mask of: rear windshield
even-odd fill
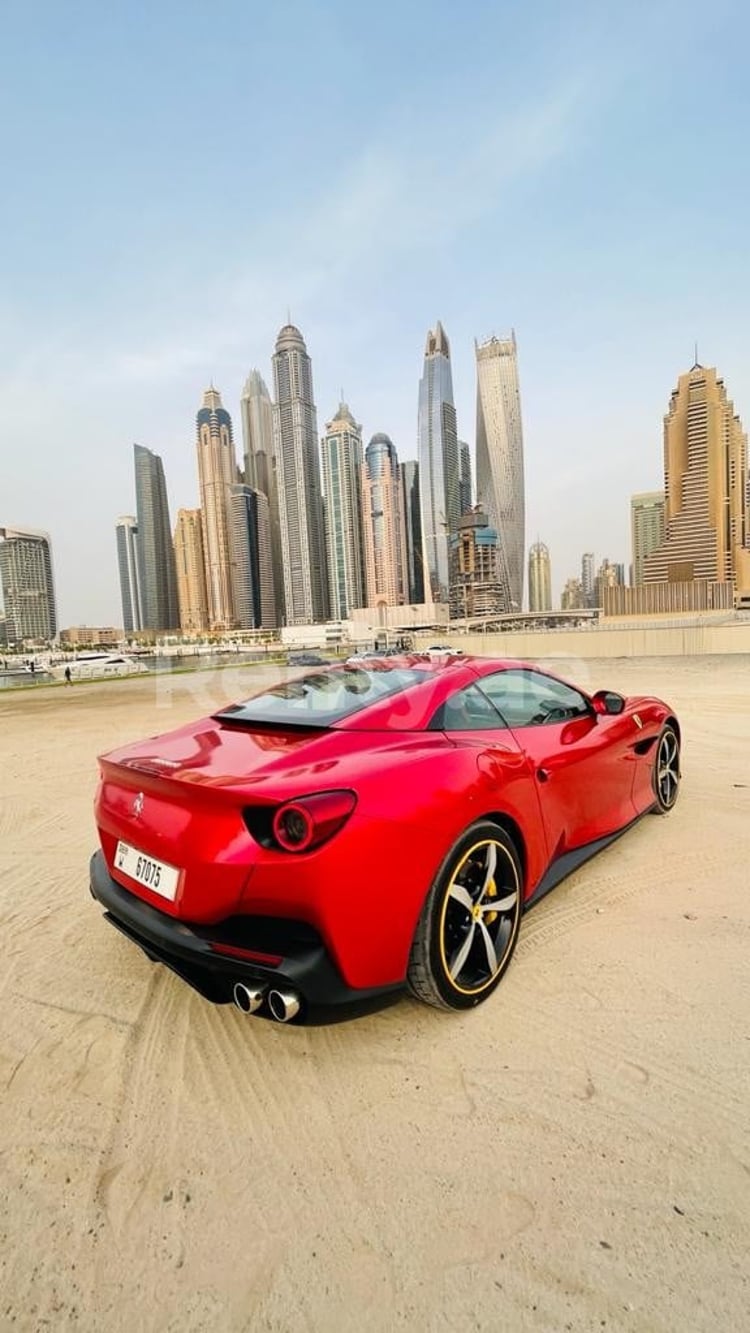
[[[427,678],[428,672],[402,667],[391,667],[386,662],[365,666],[353,665],[313,672],[275,686],[243,702],[229,707],[216,716],[220,719],[238,723],[317,727],[326,727],[387,697],[410,688]]]

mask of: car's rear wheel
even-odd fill
[[[522,874],[518,852],[508,833],[490,821],[479,821],[465,832],[450,851],[427,895],[412,945],[407,974],[408,987],[417,998],[438,1008],[469,1009],[486,1000],[498,985],[510,961],[517,940],[522,906]]]
[[[675,805],[679,792],[680,776],[680,747],[678,737],[673,727],[667,723],[661,732],[656,748],[653,773],[653,784],[656,801],[654,811],[661,814],[669,812]]]

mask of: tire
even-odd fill
[[[673,726],[666,724],[661,732],[655,750],[652,780],[655,802],[653,809],[654,813],[662,815],[673,809],[678,797],[681,776],[680,767],[680,745],[678,736]]]
[[[465,831],[448,854],[427,894],[412,945],[407,972],[407,984],[414,997],[437,1008],[460,1010],[473,1008],[488,998],[496,988],[509,965],[517,940],[522,909],[523,877],[517,849],[507,833],[489,820],[480,820]],[[496,900],[498,908],[490,906]]]

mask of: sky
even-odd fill
[[[387,431],[403,459],[416,457],[417,391],[427,330],[440,318],[450,339],[459,436],[475,445],[474,339],[516,330],[524,426],[527,545],[538,537],[549,545],[556,594],[587,551],[628,564],[629,496],[662,484],[662,420],[677,379],[695,360],[718,367],[746,427],[750,420],[750,82],[747,77],[750,7],[742,0],[632,0],[534,0],[399,0],[367,5],[346,0],[131,0],[121,7],[88,0],[0,0],[0,147],[4,181],[0,228],[0,524],[45,529],[51,533],[60,626],[122,624],[113,526],[119,514],[135,512],[132,443],[143,444],[163,457],[173,523],[179,507],[198,505],[194,416],[212,379],[232,415],[240,455],[239,397],[247,372],[257,366],[270,386],[274,340],[289,311],[311,354],[320,432],[334,414],[342,389],[365,435]]]

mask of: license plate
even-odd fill
[[[172,901],[176,896],[180,873],[178,869],[144,854],[125,842],[118,841],[114,861],[115,868],[150,890]]]

